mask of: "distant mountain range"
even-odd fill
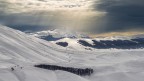
[[[29,34],[39,38],[49,41],[63,47],[69,47],[75,49],[77,49],[79,47],[86,49],[88,48],[101,49],[137,49],[144,48],[144,34],[138,34],[130,36],[117,36],[105,37],[101,37],[91,38],[87,35],[81,34],[77,32],[66,31],[58,29],[53,30],[42,31],[38,32],[32,33]]]
[[[55,29],[53,30],[42,31],[38,32],[32,33],[29,34],[39,38],[49,41],[54,41],[65,38],[69,38],[73,39],[80,38],[88,38],[90,37],[84,34],[79,33],[74,31],[70,31],[62,29]]]

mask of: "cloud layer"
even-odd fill
[[[1,0],[0,3],[0,23],[3,24],[7,25],[11,27],[25,31],[26,30],[33,30],[31,31],[37,30],[53,28],[59,27],[63,27],[76,28],[83,25],[82,22],[85,22],[87,19],[89,17],[95,13],[91,12],[90,11],[93,0]]]
[[[10,26],[17,29],[24,30],[22,31],[29,30],[34,31],[39,30],[50,29],[48,28],[67,27],[72,28],[74,29],[92,33],[104,33],[108,32],[127,31],[132,31],[130,30],[137,31],[144,31],[144,1],[142,0],[137,0],[133,1],[129,0],[0,0],[0,23],[3,24]]]

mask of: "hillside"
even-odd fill
[[[47,41],[42,40],[26,34],[17,30],[16,30],[0,25],[0,81],[143,81],[144,79],[144,50],[142,49],[134,49],[130,50],[118,49],[96,49],[92,51],[82,50],[74,50],[67,48],[61,47],[57,45]],[[84,68],[92,68],[94,71],[92,75],[88,76],[80,76],[66,71],[60,70],[48,70],[34,67],[34,65],[38,65],[36,64],[47,64],[61,66],[65,67]],[[14,68],[14,70],[11,69]]]

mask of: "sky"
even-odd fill
[[[6,25],[20,30],[23,31],[37,31],[51,29],[60,28],[64,28],[73,30],[86,32],[95,34],[111,32],[135,31],[139,32],[143,32],[144,30],[144,1],[142,0],[133,0],[135,1],[127,0],[0,0],[0,24]]]

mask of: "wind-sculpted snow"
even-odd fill
[[[21,61],[36,62],[40,60],[43,61],[48,62],[52,63],[50,62],[55,62],[59,60],[60,61],[66,61],[63,59],[67,59],[67,57],[62,54],[61,55],[57,55],[56,52],[58,53],[60,53],[56,51],[51,48],[52,44],[45,41],[45,42],[34,37],[31,37],[19,31],[15,30],[2,26],[1,28],[0,26],[0,55],[1,53],[0,59],[2,55],[3,59],[7,59],[11,60],[12,59],[16,59]]]
[[[68,46],[66,47],[62,47],[51,42],[45,41],[23,33],[17,30],[12,29],[1,25],[0,28],[0,81],[143,81],[144,79],[144,49],[129,49],[131,50],[123,49],[94,49],[90,51],[82,49],[87,47],[78,43],[78,40],[74,39],[70,39],[66,38],[67,39],[56,41],[59,42],[68,42]],[[66,71],[60,70],[55,70],[55,71],[39,68],[34,67],[34,65],[38,65],[39,64],[53,65],[66,67],[85,68],[92,68],[94,72],[89,76],[80,76]],[[92,40],[88,39],[85,39],[86,42],[91,45],[94,45]],[[131,41],[141,42],[141,46],[143,43],[143,39],[134,39]],[[14,70],[10,69],[13,68]]]

